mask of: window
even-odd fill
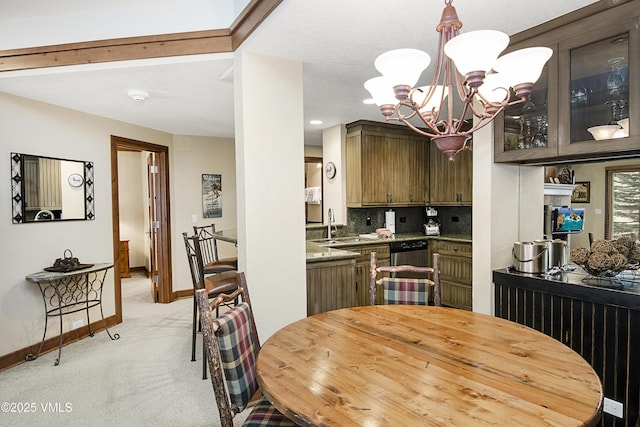
[[[625,234],[632,233],[640,234],[640,165],[625,166],[606,168],[607,187],[606,188],[606,202],[605,239],[615,239]]]

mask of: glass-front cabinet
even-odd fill
[[[534,86],[533,91],[528,101],[523,104],[517,104],[507,108],[496,121],[495,144],[495,161],[511,161],[533,159],[557,155],[557,79],[554,74],[549,72],[549,68],[553,69],[557,68],[557,52],[554,52],[553,57],[544,68],[540,78]]]
[[[560,55],[559,74],[561,82],[567,82],[569,86],[561,85],[563,92],[560,98],[559,121],[566,124],[559,136],[559,155],[581,155],[587,153],[599,153],[616,152],[639,148],[637,115],[640,103],[638,88],[640,81],[638,62],[638,31],[627,28],[628,21],[606,27],[565,41],[559,44]]]
[[[598,157],[613,157],[640,153],[640,30],[637,26],[640,10],[630,2],[616,7],[605,8],[590,15],[568,16],[559,19],[551,29],[539,30],[533,34],[523,33],[509,49],[516,49],[533,45],[546,45],[555,51],[536,85],[528,102],[510,107],[495,122],[494,158],[495,162],[530,163],[547,160]]]

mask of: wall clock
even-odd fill
[[[325,167],[325,171],[327,178],[332,179],[335,177],[336,173],[336,167],[334,163],[332,162],[328,162]]]
[[[83,185],[84,183],[84,179],[81,174],[76,173],[74,173],[69,175],[68,179],[68,183],[73,187],[79,187]]]

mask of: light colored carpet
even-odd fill
[[[120,333],[120,340],[111,341],[105,331],[63,347],[60,366],[54,366],[57,351],[44,354],[34,361],[0,372],[0,402],[3,406],[0,416],[1,426],[194,426],[219,426],[219,416],[210,380],[202,380],[202,343],[200,333],[197,338],[197,361],[191,363],[191,299],[184,299],[168,304],[154,304],[151,299],[148,280],[140,274],[130,279],[123,279],[123,323],[110,329],[111,333]],[[36,410],[30,413],[6,413],[4,402],[14,403]],[[239,426],[244,417],[240,414],[235,420]]]

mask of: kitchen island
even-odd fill
[[[525,325],[549,335],[570,347],[590,363],[602,381],[605,397],[616,402],[611,405],[618,416],[604,413],[601,426],[640,426],[639,408],[640,404],[640,285],[637,272],[623,276],[611,282],[589,276],[578,267],[574,272],[561,273],[556,276],[521,273],[506,268],[493,271],[495,315]]]

